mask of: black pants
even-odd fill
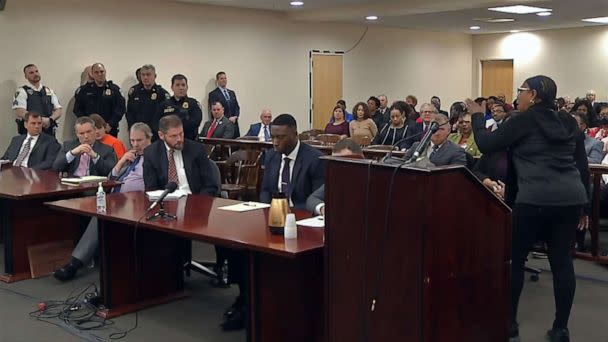
[[[554,296],[556,310],[553,328],[566,328],[567,326],[576,286],[571,251],[574,242],[577,226],[582,210],[581,206],[538,206],[522,204],[516,204],[513,209],[512,262],[511,292],[512,298],[512,322],[516,322],[518,304],[523,285],[524,272],[523,267],[527,256],[536,238],[540,236],[548,243],[548,256],[553,277]]]

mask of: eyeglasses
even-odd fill
[[[526,88],[521,87],[517,88],[518,95],[519,94],[525,91],[531,91],[531,89],[530,88]]]

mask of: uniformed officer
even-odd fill
[[[54,91],[40,83],[41,79],[39,71],[36,65],[32,64],[28,64],[23,69],[24,75],[28,82],[27,84],[17,89],[12,106],[16,116],[17,130],[19,134],[24,134],[27,132],[24,126],[24,116],[26,112],[33,112],[40,113],[42,117],[43,131],[48,134],[54,136],[58,120],[62,114],[62,108]]]
[[[120,88],[111,81],[106,80],[106,70],[104,65],[100,63],[94,63],[91,68],[93,82],[82,85],[76,91],[75,97],[74,114],[78,117],[87,116],[91,114],[98,114],[102,116],[108,125],[106,131],[117,138],[119,124],[125,112],[125,100],[120,92]]]
[[[163,103],[170,98],[169,94],[162,86],[155,84],[156,76],[155,66],[148,64],[141,67],[140,74],[142,82],[130,88],[129,92],[126,117],[129,128],[136,122],[142,122],[148,124],[152,129],[154,141],[158,139],[157,134],[161,111]]]
[[[174,95],[163,103],[161,117],[168,115],[177,115],[183,121],[184,133],[185,138],[192,140],[195,140],[198,132],[198,128],[202,120],[202,111],[200,103],[193,98],[187,96],[188,87],[187,78],[181,74],[175,74],[171,80],[171,88]]]

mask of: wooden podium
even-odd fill
[[[510,262],[511,226],[510,209],[478,181],[467,168],[459,166],[425,169],[419,169],[380,164],[364,160],[349,160],[325,157],[327,162],[325,251],[326,325],[326,341],[336,342],[349,341],[465,341],[470,342],[507,341],[510,304]]]

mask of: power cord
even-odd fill
[[[135,299],[137,300],[140,294],[139,291],[139,283],[138,279],[139,271],[139,266],[138,268],[139,261],[137,257],[137,234],[138,228],[142,220],[146,217],[147,213],[144,213],[137,221],[134,227],[133,236],[133,244],[134,266],[135,268],[134,273],[136,282],[135,287]],[[135,330],[138,326],[138,309],[135,312],[135,322],[133,327],[125,331],[113,333],[108,336],[112,340],[119,340],[125,337],[130,333]]]

